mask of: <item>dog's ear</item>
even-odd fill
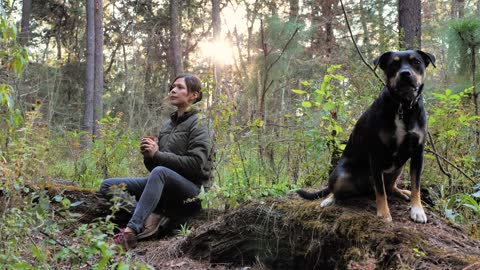
[[[374,63],[374,69],[375,71],[377,67],[379,67],[383,70],[385,70],[389,59],[390,59],[392,53],[391,51],[383,53],[380,57],[375,58]]]
[[[429,53],[424,52],[420,50],[416,50],[416,52],[420,54],[422,57],[424,61],[425,65],[425,67],[429,67],[428,66],[430,62],[436,69],[435,60],[436,60],[434,55]]]

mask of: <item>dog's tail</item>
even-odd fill
[[[300,195],[299,196],[305,199],[312,200],[313,200],[325,197],[326,196],[330,193],[330,189],[328,187],[316,192],[309,192],[302,189],[296,190],[296,193]]]

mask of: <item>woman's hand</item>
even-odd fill
[[[159,149],[157,142],[153,140],[150,138],[145,137],[141,139],[140,150],[144,157],[147,158],[153,158],[154,155]]]

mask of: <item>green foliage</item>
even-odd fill
[[[17,36],[17,32],[15,24],[12,21],[3,11],[0,7],[0,71],[9,73],[12,71],[14,75],[20,77],[24,67],[28,61],[28,57],[27,50],[17,44],[16,40]],[[22,118],[18,110],[16,110],[14,106],[13,95],[14,90],[11,85],[0,82],[0,127],[6,125],[6,132],[0,132],[0,141],[2,142],[9,139],[7,138],[12,135],[13,129],[21,123]],[[0,147],[0,158],[2,155],[3,142]]]
[[[114,225],[111,221],[112,215],[88,224],[78,224],[78,215],[73,213],[68,210],[80,202],[71,202],[60,194],[52,198],[44,191],[37,193],[16,186],[15,188],[5,188],[8,200],[0,202],[2,206],[0,229],[0,269],[78,269],[84,267],[91,269],[124,269],[130,266],[124,262],[112,263],[114,257],[119,255],[118,248],[107,238],[113,233]],[[112,207],[114,213],[120,208],[118,200]],[[136,264],[137,269],[152,269],[144,265]],[[20,190],[29,195],[21,197]]]
[[[478,57],[478,51],[480,48],[480,19],[477,17],[472,17],[452,21],[450,24],[449,41],[451,47],[449,51],[452,59],[455,61],[455,66],[458,71],[462,73],[466,73],[470,74],[472,65],[472,55]]]
[[[107,116],[99,121],[101,137],[95,140],[91,147],[85,150],[81,148],[81,142],[82,132],[67,132],[60,138],[53,139],[57,142],[57,158],[67,157],[67,159],[53,165],[50,169],[50,175],[54,177],[77,180],[83,187],[97,187],[103,179],[115,177],[134,175],[142,175],[146,173],[142,162],[144,158],[139,154],[140,134],[127,129],[126,123],[121,121],[121,114],[116,117]]]
[[[187,237],[191,232],[191,228],[186,224],[181,224],[179,229],[176,230],[176,233],[177,237]]]
[[[455,93],[448,89],[443,92],[432,93],[433,99],[432,106],[428,107],[429,115],[428,121],[430,131],[434,137],[437,150],[440,154],[456,164],[461,165],[464,170],[470,172],[474,175],[480,164],[478,159],[479,157],[479,151],[478,146],[470,143],[475,137],[474,127],[479,120],[478,116],[474,115],[474,111],[472,107],[468,102],[468,98],[472,91],[472,86],[462,91]],[[460,181],[464,181],[463,176],[454,171],[454,177]],[[427,158],[434,160],[433,155],[427,154]],[[427,169],[427,174],[429,173],[429,169]]]
[[[341,141],[346,139],[345,126],[347,124],[348,114],[345,110],[347,104],[346,93],[340,84],[346,79],[343,75],[338,74],[341,68],[341,65],[333,65],[329,67],[321,82],[315,82],[305,81],[301,84],[309,90],[292,89],[292,91],[302,97],[301,102],[301,107],[296,112],[299,118],[312,127],[303,135],[308,137],[317,144],[316,151],[324,152],[328,149],[331,155],[337,155],[345,148]],[[311,177],[319,177],[317,170],[313,176],[307,176],[305,184],[310,185],[314,183]],[[323,168],[322,175],[326,177],[329,166]],[[329,163],[328,158],[323,161]]]

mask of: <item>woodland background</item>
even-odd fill
[[[363,62],[352,42],[339,0],[242,1],[198,0],[175,1],[147,0],[39,0],[11,1],[0,0],[0,198],[2,219],[0,240],[0,264],[28,268],[32,261],[49,265],[49,259],[60,258],[72,265],[98,258],[93,264],[101,268],[113,254],[105,240],[105,232],[114,229],[109,219],[77,229],[79,246],[86,247],[76,253],[59,245],[49,237],[75,217],[66,218],[64,223],[56,220],[47,194],[31,192],[24,183],[69,180],[81,187],[96,188],[102,179],[120,176],[138,176],[146,174],[138,149],[140,136],[155,134],[173,109],[164,102],[171,79],[181,72],[195,73],[204,81],[206,96],[199,106],[214,123],[217,150],[214,186],[208,194],[201,194],[206,207],[225,210],[248,200],[270,196],[281,196],[298,187],[318,187],[323,185],[356,120],[380,92],[381,83]],[[464,227],[477,239],[480,222],[480,167],[478,93],[478,58],[480,47],[480,1],[450,0],[344,0],[344,4],[355,41],[368,63],[385,51],[409,48],[419,48],[436,56],[436,68],[428,67],[424,92],[431,136],[428,141],[423,181],[424,190],[432,197],[431,210]],[[32,239],[31,227],[40,228],[46,219],[49,225],[41,230],[43,237]],[[54,201],[61,202],[65,212],[76,203],[56,195]],[[49,255],[41,245],[57,246]],[[409,182],[408,173],[404,173],[405,185]],[[34,244],[23,243],[29,236]]]

